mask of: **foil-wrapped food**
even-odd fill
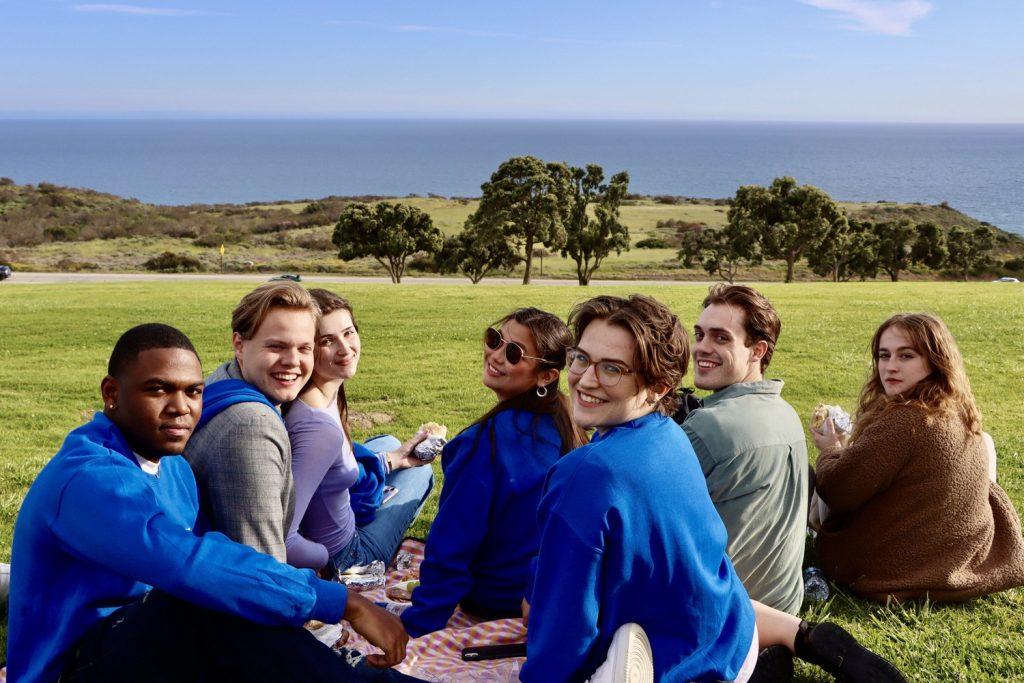
[[[842,407],[838,406],[819,403],[815,408],[812,414],[811,423],[811,428],[820,433],[824,433],[824,425],[827,419],[831,418],[837,432],[848,434],[852,433],[853,423],[852,418]]]
[[[425,462],[430,462],[440,455],[443,448],[447,442],[446,438],[447,430],[446,426],[431,422],[422,424],[419,431],[427,434],[426,438],[417,445],[414,450],[414,456]]]

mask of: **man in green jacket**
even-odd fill
[[[727,551],[750,597],[777,609],[797,615],[803,599],[802,571],[808,496],[808,459],[802,423],[794,410],[781,396],[782,380],[764,380],[782,324],[769,300],[751,287],[719,284],[711,287],[695,329],[694,359],[696,387],[713,392],[703,400],[703,407],[688,414],[682,425],[699,459],[714,504],[727,529],[729,537]]]

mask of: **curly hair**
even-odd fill
[[[944,322],[935,315],[927,313],[900,313],[892,316],[879,327],[871,341],[872,368],[870,377],[860,393],[854,439],[890,405],[905,404],[920,406],[928,415],[947,414],[959,417],[970,433],[981,434],[981,414],[976,404],[960,351],[952,334]],[[905,333],[915,351],[926,359],[931,369],[931,373],[904,395],[889,397],[885,394],[883,382],[878,371],[878,360],[881,337],[886,330],[895,326]]]
[[[679,398],[674,390],[679,386],[689,367],[690,351],[689,337],[676,315],[666,306],[654,298],[634,293],[627,298],[606,295],[598,296],[576,305],[570,314],[569,321],[578,345],[586,328],[597,319],[623,329],[632,335],[636,343],[635,370],[645,387],[664,387],[666,392],[656,405],[656,410],[666,415],[672,415],[678,407]]]

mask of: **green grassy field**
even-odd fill
[[[99,406],[98,387],[112,343],[126,327],[153,319],[179,326],[196,342],[207,372],[229,356],[229,313],[250,285],[218,282],[151,282],[143,283],[0,287],[0,415],[0,560],[9,559],[13,523],[26,489],[69,430],[85,421]],[[978,401],[998,448],[1000,481],[1020,511],[1024,507],[1024,292],[1017,286],[947,283],[812,284],[762,285],[781,313],[784,330],[768,376],[786,379],[785,396],[804,417],[820,399],[851,407],[869,366],[867,344],[877,324],[894,311],[930,309],[946,319],[961,344]],[[688,327],[695,320],[705,288],[693,285],[643,286],[627,287],[517,287],[493,285],[350,285],[339,291],[352,299],[362,332],[364,354],[359,373],[347,389],[355,411],[388,413],[395,420],[385,428],[405,438],[422,422],[433,419],[458,431],[492,404],[492,394],[480,385],[481,330],[514,305],[535,305],[565,316],[574,302],[600,292],[653,294],[673,307]],[[810,608],[805,614],[835,619],[900,666],[912,680],[988,681],[1024,679],[1024,591],[1020,589],[957,606],[916,605],[888,607],[870,605],[839,593],[830,602]],[[423,536],[436,509],[436,492],[412,533]],[[799,669],[799,680],[825,680],[809,669]],[[365,428],[356,430],[357,438],[369,435]],[[6,644],[6,621],[0,627]]]

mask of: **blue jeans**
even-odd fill
[[[386,485],[397,487],[397,493],[377,511],[376,517],[372,522],[356,528],[356,533],[351,542],[332,557],[331,562],[339,573],[353,566],[365,565],[377,559],[389,565],[409,528],[420,512],[433,486],[433,472],[430,464],[400,470],[390,473],[386,478]],[[374,453],[393,451],[401,446],[401,442],[392,435],[372,437],[363,444]]]

